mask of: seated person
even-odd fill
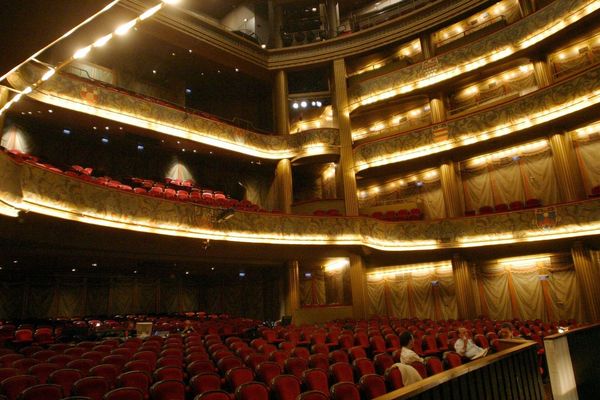
[[[426,361],[417,354],[417,353],[412,350],[414,341],[413,335],[408,331],[404,331],[400,336],[401,351],[401,355],[400,360],[402,364],[409,364],[416,362],[424,363]]]
[[[458,338],[454,345],[456,352],[463,357],[468,358],[472,360],[483,357],[488,353],[488,349],[483,349],[475,345],[468,332],[466,328],[462,327],[458,329]]]
[[[513,339],[513,327],[511,323],[507,322],[501,325],[499,332],[499,337],[502,339]]]

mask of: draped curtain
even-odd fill
[[[451,268],[429,268],[425,269],[415,269],[410,271],[393,274],[382,274],[370,273],[367,280],[367,290],[369,301],[369,311],[371,315],[388,316],[402,318],[410,317],[440,319],[457,318],[457,309],[455,293],[455,286]],[[431,282],[437,282],[436,287]]]
[[[595,138],[582,138],[574,137],[575,146],[577,157],[584,180],[584,184],[586,188],[586,193],[591,193],[591,188],[600,185],[600,157],[597,156],[600,154],[600,138],[597,134]]]
[[[146,276],[115,276],[109,277],[91,276],[54,276],[48,277],[4,274],[0,283],[0,319],[43,318],[141,313],[161,313],[180,312],[203,309],[209,312],[226,313],[260,319],[276,318],[279,312],[277,279],[269,276],[262,279],[245,282],[224,282],[219,285],[208,285],[199,281],[173,277],[161,278]]]
[[[302,306],[315,305],[323,305],[327,304],[326,299],[325,279],[322,271],[314,270],[310,272],[310,276],[301,277],[300,284],[300,298]]]
[[[483,264],[477,267],[477,280],[482,313],[495,320],[509,320],[514,318],[529,319],[541,319],[545,321],[575,318],[580,322],[583,317],[580,298],[573,264],[569,257],[555,256],[546,256],[534,259],[530,262],[517,259]]]
[[[466,210],[477,210],[484,206],[494,206],[498,204],[509,204],[514,201],[522,201],[535,198],[541,200],[543,204],[557,204],[560,199],[552,155],[547,146],[545,150],[537,153],[516,155],[511,157],[493,158],[487,158],[484,162],[474,163],[473,161],[462,163],[461,172]]]

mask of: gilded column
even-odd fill
[[[285,315],[293,315],[294,312],[300,308],[299,268],[299,262],[296,260],[287,262],[287,281],[285,295]]]
[[[6,87],[2,86],[0,86],[0,108],[4,106],[8,101],[8,97],[9,91]],[[4,128],[5,117],[5,113],[3,113],[0,117],[0,138],[1,138]]]
[[[446,211],[446,215],[450,218],[462,216],[462,208],[460,202],[460,195],[459,178],[456,173],[456,163],[450,160],[443,163],[440,167],[440,178]]]
[[[561,192],[561,196],[564,201],[573,201],[580,200],[585,198],[585,191],[575,154],[569,138],[568,133],[558,133],[551,136],[549,141],[553,156],[554,168]]]
[[[458,316],[459,319],[471,319],[476,317],[475,298],[472,282],[473,277],[468,262],[462,258],[458,253],[452,256],[452,267],[455,284],[455,293],[457,302]]]
[[[538,59],[536,60],[532,60],[533,69],[535,77],[539,87],[541,88],[549,86],[553,83],[553,77],[548,61],[545,59]]]
[[[333,103],[334,113],[337,113],[337,117],[339,126],[340,144],[340,170],[341,168],[346,214],[348,216],[358,216],[358,206],[357,187],[354,166],[350,118],[348,108],[348,104],[346,82],[346,71],[344,59],[339,59],[333,62],[334,99]]]
[[[278,70],[276,73],[274,83],[273,92],[274,112],[276,132],[281,135],[285,135],[289,134],[289,121],[288,88],[287,75],[284,70]]]
[[[590,251],[580,242],[575,242],[571,250],[573,260],[578,284],[583,304],[586,310],[586,314],[589,322],[600,321],[600,273],[592,261]]]
[[[431,120],[433,124],[438,124],[446,121],[446,116],[445,97],[442,93],[438,93],[430,96],[430,100]]]
[[[337,0],[325,0],[326,6],[328,29],[328,34],[329,38],[333,38],[337,36],[337,31],[339,24],[338,4]]]
[[[352,298],[353,314],[354,318],[359,319],[366,319],[368,316],[368,301],[366,281],[366,272],[362,257],[352,253],[349,258],[350,266],[350,277]]]
[[[536,11],[535,10],[535,6],[534,1],[536,0],[519,0],[519,6],[521,13],[522,16],[524,17],[531,14]]]
[[[421,51],[424,59],[432,58],[435,54],[433,43],[432,36],[430,32],[425,32],[420,35],[419,39],[420,43]]]
[[[281,159],[276,166],[275,179],[275,184],[277,185],[278,201],[278,206],[280,210],[287,214],[291,214],[291,207],[293,200],[293,194],[292,171],[290,159]]]

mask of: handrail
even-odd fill
[[[435,44],[436,47],[441,47],[447,44],[469,35],[488,26],[492,25],[497,22],[499,22],[506,19],[503,15],[499,15],[489,20],[487,20],[481,23],[463,31],[455,34],[443,40],[436,43]]]

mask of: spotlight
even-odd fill
[[[243,277],[242,278],[246,276],[246,273],[244,272],[239,272],[239,277]]]
[[[46,81],[55,74],[55,69],[51,68],[41,77],[42,81]]]
[[[307,103],[306,101],[302,101],[300,104],[300,105],[302,108],[306,108],[308,104]]]
[[[261,44],[261,48],[265,49],[267,47],[266,44]]]
[[[98,264],[96,263],[92,263],[91,266],[93,267],[97,267]]]
[[[138,144],[137,146],[137,150],[139,151],[143,151],[144,150],[144,146],[142,144]]]
[[[112,37],[113,36],[112,33],[102,37],[97,40],[93,44],[94,47],[101,47],[105,45]]]
[[[139,17],[142,21],[150,17],[160,10],[162,8],[162,4],[158,4],[158,5],[149,9],[145,12]]]
[[[73,56],[74,59],[79,59],[85,57],[91,50],[91,46],[87,46],[76,51]]]
[[[72,270],[72,272],[76,272],[76,268],[72,268],[71,272]]]
[[[188,87],[185,91],[186,94],[191,94],[192,92],[193,91],[189,88]]]
[[[70,133],[72,132],[68,129],[63,129],[63,134],[68,135],[72,134]]]
[[[105,144],[109,143],[109,139],[107,137],[103,137],[101,140],[101,142]]]
[[[174,5],[178,4],[181,1],[179,0],[162,0],[165,4]]]
[[[292,104],[292,106],[294,109],[298,109],[299,108],[299,104],[295,102],[295,103]]]
[[[316,101],[316,105],[317,107],[321,107],[322,106],[322,102],[320,101]]]

